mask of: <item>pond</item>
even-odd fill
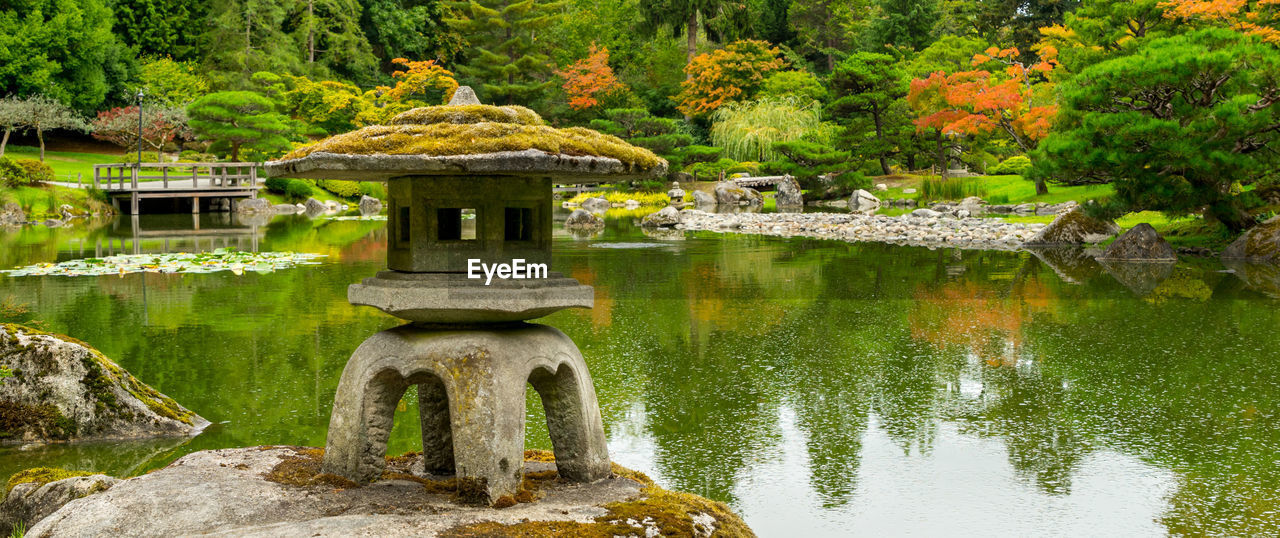
[[[561,329],[579,343],[594,376],[613,460],[652,475],[660,484],[727,502],[762,536],[887,535],[1051,535],[1272,534],[1280,527],[1280,303],[1209,260],[1190,260],[1147,280],[1066,255],[943,250],[705,233],[650,238],[624,215],[595,237],[577,238],[558,230],[553,268],[596,288],[595,309],[560,312],[541,321]],[[223,247],[323,254],[318,263],[270,272],[0,277],[0,301],[27,306],[43,328],[90,342],[143,380],[216,423],[193,440],[0,448],[0,477],[30,466],[51,465],[128,475],[142,473],[195,450],[268,444],[323,446],[332,399],[343,364],[361,340],[398,322],[376,310],[348,305],[345,287],[381,269],[385,259],[385,222],[279,217],[267,224],[243,225],[224,215],[121,218],[103,227],[0,232],[0,268],[134,252],[206,251]],[[390,451],[417,450],[416,398],[406,398],[398,413]],[[529,397],[529,447],[550,448],[540,407]]]

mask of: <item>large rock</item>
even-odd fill
[[[602,212],[608,210],[611,206],[610,202],[606,199],[602,197],[593,197],[585,200],[581,203],[581,207],[586,210],[592,212]]]
[[[303,208],[295,204],[281,204],[273,206],[273,212],[281,214],[291,214],[303,211],[305,210]]]
[[[643,228],[666,228],[674,226],[680,222],[680,211],[670,205],[656,212],[645,216],[641,224]]]
[[[0,324],[0,364],[13,373],[12,377],[0,379],[0,442],[45,442],[57,440],[119,439],[194,435],[207,426],[209,422],[138,380],[98,351],[70,338],[46,333],[16,325]]]
[[[0,226],[20,226],[25,224],[27,219],[26,215],[19,205],[13,202],[9,202],[4,204],[0,211]]]
[[[799,185],[793,177],[789,176],[785,176],[778,182],[775,198],[777,207],[802,207],[804,204],[803,196]]]
[[[749,528],[722,503],[662,490],[641,474],[618,467],[614,477],[587,484],[559,482],[549,452],[529,452],[525,466],[524,492],[500,510],[459,504],[455,480],[424,474],[420,454],[389,458],[387,472],[375,483],[360,488],[337,476],[319,474],[322,450],[297,447],[258,447],[195,452],[160,470],[118,483],[107,491],[70,502],[28,530],[26,538],[61,536],[123,536],[160,537],[210,534],[228,536],[546,536],[554,529],[564,536],[753,536]]]
[[[858,189],[853,193],[848,201],[848,206],[851,211],[873,212],[879,209],[881,204],[881,200],[864,189]]]
[[[1256,263],[1280,263],[1280,216],[1277,216],[1247,231],[1224,250],[1222,254],[1223,259],[1248,261]]]
[[[9,536],[16,527],[26,529],[55,512],[70,501],[108,490],[117,483],[118,479],[101,474],[75,473],[57,469],[38,468],[23,471],[11,477],[9,484],[17,482],[0,503],[0,535]]]
[[[715,188],[715,196],[717,205],[738,206],[755,206],[763,204],[763,198],[761,194],[755,190],[747,187],[742,187],[733,182],[725,181],[717,184]]]
[[[366,195],[361,197],[358,204],[359,210],[362,215],[375,215],[381,212],[383,208],[383,203],[378,199]]]
[[[1082,209],[1078,207],[1070,211],[1059,215],[1047,226],[1025,243],[1030,246],[1075,245],[1091,243],[1099,243],[1112,237],[1120,231],[1119,227],[1111,222],[1105,222],[1085,215]]]
[[[604,223],[603,219],[584,209],[575,209],[566,220],[564,224],[566,228],[596,228],[603,227]]]
[[[708,193],[703,191],[694,191],[693,193],[694,203],[695,207],[704,207],[717,205],[715,197]]]
[[[913,217],[922,218],[938,218],[944,215],[943,213],[932,209],[925,208],[921,208],[913,211],[909,214]]]
[[[308,198],[304,204],[305,212],[308,216],[312,217],[323,214],[329,211],[328,205],[314,198]]]
[[[264,198],[251,198],[239,201],[236,205],[236,210],[239,213],[254,214],[267,214],[274,213],[274,208],[270,201]]]
[[[1167,241],[1163,238],[1148,223],[1140,223],[1123,234],[1106,249],[1100,259],[1107,260],[1138,261],[1176,261],[1177,257],[1175,251]]]

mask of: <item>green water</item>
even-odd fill
[[[613,460],[652,475],[660,484],[729,502],[761,536],[892,535],[1274,535],[1280,532],[1280,305],[1266,284],[1248,284],[1213,261],[1183,261],[1166,277],[1142,278],[1089,263],[1046,262],[1028,253],[972,252],[702,233],[675,240],[649,238],[624,217],[593,239],[558,236],[554,268],[596,287],[594,310],[561,312],[542,320],[572,336],[587,358],[599,396]],[[254,229],[204,214],[195,240],[191,216],[142,218],[138,251],[207,250],[221,245],[327,254],[322,264],[267,274],[128,275],[121,277],[0,277],[0,299],[28,305],[45,328],[91,342],[143,380],[216,423],[191,440],[0,448],[0,474],[42,464],[134,475],[196,450],[266,444],[323,445],[333,393],[346,358],[365,337],[398,322],[374,310],[348,305],[345,286],[379,270],[385,257],[384,223],[284,217]],[[134,251],[133,228],[127,218],[91,231],[32,228],[0,236],[0,267]],[[399,415],[391,451],[415,450],[416,412],[410,402]],[[549,449],[540,409],[530,397],[529,446]]]

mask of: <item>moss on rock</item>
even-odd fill
[[[33,483],[40,486],[53,482],[69,478],[92,475],[95,473],[80,471],[73,471],[57,468],[40,467],[23,470],[13,475],[8,480],[5,491],[6,497],[17,485],[28,483]]]
[[[534,149],[551,154],[614,158],[631,167],[650,168],[659,166],[663,161],[649,150],[631,145],[616,137],[577,127],[561,129],[540,125],[483,122],[471,124],[442,123],[427,125],[406,125],[372,126],[328,138],[315,144],[294,150],[285,156],[284,160],[299,159],[316,152],[362,155],[382,154],[391,155],[423,155],[432,156],[473,155]]]
[[[525,107],[513,105],[505,106],[481,105],[443,105],[416,108],[397,115],[389,122],[394,125],[424,125],[445,123],[450,124],[472,124],[490,122],[540,126],[545,124],[543,119],[534,111]]]

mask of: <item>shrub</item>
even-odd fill
[[[289,180],[285,192],[286,199],[293,202],[300,202],[312,196],[313,192],[312,187],[305,182],[297,180]]]
[[[276,177],[272,177],[264,180],[264,186],[268,192],[279,194],[286,194],[288,186],[291,180],[287,178]]]
[[[1025,175],[1028,170],[1033,166],[1031,161],[1027,156],[1021,155],[1011,157],[988,169],[988,175]]]
[[[923,201],[944,200],[959,200],[971,196],[981,196],[985,193],[980,184],[975,181],[967,181],[962,178],[943,178],[936,176],[925,177],[921,185],[919,198]]]
[[[384,184],[376,182],[359,182],[360,194],[380,199],[387,199],[386,189]]]
[[[694,175],[697,180],[708,181],[716,180],[722,171],[728,177],[736,173],[746,173],[752,175],[758,175],[760,168],[759,163],[751,162],[739,162],[725,157],[713,162],[697,163],[686,168],[686,172]]]
[[[0,187],[5,187],[10,188],[26,184],[26,177],[24,169],[11,159],[4,157],[0,157]]]
[[[180,154],[180,161],[187,162],[217,162],[217,156],[207,153],[198,152],[193,150],[183,150]]]
[[[340,197],[349,199],[358,198],[361,194],[361,189],[358,182],[337,180],[318,180],[317,186]]]
[[[38,160],[32,159],[16,159],[16,164],[24,170],[27,184],[52,181],[54,177],[53,169],[47,164]]]

